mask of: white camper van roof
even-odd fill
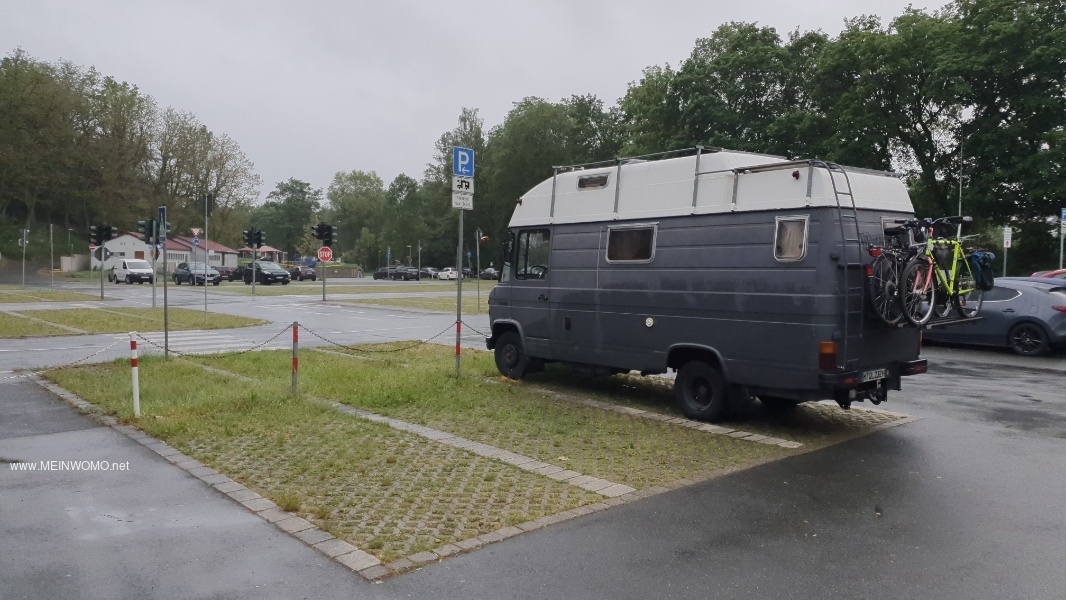
[[[549,224],[644,219],[685,215],[823,207],[850,206],[854,197],[855,208],[913,213],[913,206],[902,181],[892,173],[845,167],[819,160],[790,161],[776,156],[698,147],[691,155],[656,160],[622,159],[611,164],[603,163],[556,168],[556,175],[533,188],[519,200],[510,222],[510,227]]]

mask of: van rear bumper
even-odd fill
[[[917,359],[915,360],[898,362],[885,367],[885,376],[871,379],[864,380],[864,376],[877,371],[878,369],[863,371],[825,372],[819,374],[819,386],[823,389],[835,390],[844,389],[860,389],[868,387],[877,387],[877,382],[881,381],[890,389],[899,389],[899,381],[901,377],[925,373],[927,372],[927,359]]]

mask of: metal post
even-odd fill
[[[49,226],[50,252],[50,267],[51,287],[54,287],[54,243],[53,226],[51,223]]]
[[[133,401],[134,417],[140,417],[139,377],[138,370],[138,362],[137,343],[135,339],[136,332],[129,332],[130,339],[131,359]]]
[[[482,232],[478,226],[476,233],[476,258],[477,296],[478,310],[480,310],[480,245],[482,234]]]
[[[321,269],[322,273],[322,301],[326,301],[326,267],[327,263],[323,262]]]
[[[1007,261],[1008,251],[1009,249],[1005,247],[1004,250],[1004,254],[1003,277],[1007,277]]]
[[[168,271],[168,257],[165,246],[166,244],[166,211],[165,206],[159,208],[159,219],[156,242],[161,248],[163,255],[163,271],[162,275],[163,283],[164,334],[164,361],[169,360],[169,336],[167,271]]]
[[[209,265],[208,235],[209,219],[208,207],[209,203],[209,198],[205,194],[205,223],[203,243],[204,257],[204,317],[205,329],[208,325],[208,305],[207,276]]]
[[[152,256],[152,307],[156,309],[157,303],[157,286],[158,274],[156,269],[156,265],[158,258],[158,251],[156,247],[158,244],[158,227],[155,223],[155,220],[152,220],[151,229],[149,236],[149,250]]]
[[[1059,270],[1063,269],[1063,258],[1064,246],[1063,242],[1066,235],[1066,209],[1062,209],[1062,215],[1060,219],[1059,235],[1060,241],[1060,253]]]
[[[256,267],[258,259],[257,255],[258,253],[258,249],[253,247],[252,252],[253,256],[252,275],[252,289],[253,301],[256,294]]]
[[[418,281],[420,281],[422,272],[421,269],[421,242],[422,241],[418,240],[418,271],[419,269]]]
[[[456,326],[455,356],[456,376],[458,379],[460,372],[460,365],[461,313],[462,287],[463,277],[462,270],[463,222],[465,210],[459,209],[459,226],[457,256],[457,266],[458,272]]]
[[[295,320],[292,325],[293,333],[293,348],[292,371],[292,392],[293,396],[297,396],[298,384],[298,334],[299,324]]]
[[[100,299],[103,300],[105,299],[104,294],[104,271],[106,263],[106,241],[100,245],[100,287]]]
[[[23,250],[22,255],[22,287],[25,287],[26,283],[26,251],[28,244],[28,229],[22,229],[22,246]],[[103,299],[103,289],[101,285],[101,299]]]

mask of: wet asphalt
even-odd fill
[[[929,347],[930,373],[905,380],[904,391],[893,394],[886,408],[921,417],[917,421],[508,539],[377,584],[370,584],[251,515],[230,500],[109,428],[93,423],[28,381],[0,382],[0,459],[97,457],[132,461],[129,474],[12,474],[5,462],[0,472],[0,598],[230,597],[467,598],[887,598],[1066,599],[1066,502],[1066,359],[1029,360],[990,351]]]

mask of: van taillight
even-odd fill
[[[837,357],[837,347],[835,342],[829,341],[819,342],[819,368],[824,371],[836,369]]]
[[[870,265],[866,265],[865,268],[865,273],[867,277],[872,277],[873,273],[872,264]]]

